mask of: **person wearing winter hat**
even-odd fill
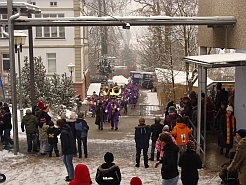
[[[52,154],[53,148],[56,155],[56,157],[57,157],[61,156],[59,155],[59,151],[57,146],[58,140],[57,136],[61,133],[60,132],[58,128],[54,127],[54,123],[53,121],[50,121],[48,122],[49,128],[47,129],[48,141],[49,146],[48,147],[49,157],[52,157]]]
[[[188,140],[186,146],[187,150],[180,155],[179,161],[179,165],[181,168],[181,178],[182,184],[187,185],[185,184],[193,185],[197,185],[198,183],[199,176],[198,173],[198,169],[201,169],[202,167],[202,162],[200,157],[195,151],[195,144],[192,140]]]
[[[130,185],[142,185],[142,182],[140,178],[138,177],[133,177],[130,181]]]
[[[141,152],[143,149],[144,163],[145,168],[149,168],[148,161],[148,154],[147,156],[149,145],[149,141],[151,132],[150,127],[150,126],[145,124],[145,120],[144,118],[140,118],[139,121],[139,123],[137,127],[135,127],[135,137],[134,137],[136,145],[136,163],[135,167],[137,167],[138,168],[140,164],[140,158]]]
[[[112,184],[113,185],[119,185],[121,181],[121,174],[120,169],[114,162],[113,164],[114,158],[114,157],[112,153],[111,152],[107,152],[104,156],[105,163],[104,163],[98,167],[95,180],[100,185]]]
[[[22,132],[26,131],[27,142],[28,148],[28,152],[31,152],[33,150],[35,152],[37,152],[37,140],[38,142],[37,133],[38,121],[37,117],[31,114],[31,109],[26,109],[26,114],[23,118],[21,122],[21,126]]]
[[[88,185],[92,184],[92,183],[89,170],[87,166],[84,164],[79,164],[75,167],[74,178],[72,181],[70,181],[68,185]]]
[[[233,160],[227,169],[229,172],[238,171],[238,176],[240,184],[241,185],[245,185],[246,183],[246,148],[246,138],[245,129],[241,129],[237,131],[236,138],[240,140],[237,147],[236,153],[233,159]]]
[[[226,150],[225,157],[229,158],[229,150],[234,147],[233,146],[234,137],[236,134],[236,120],[233,114],[232,115],[233,109],[231,106],[228,106],[226,109],[226,114],[222,116],[221,117],[219,123],[219,139],[220,153],[222,156],[224,147]]]

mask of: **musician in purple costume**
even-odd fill
[[[124,114],[127,114],[128,110],[129,95],[128,91],[125,91],[122,95],[122,107],[124,110]]]
[[[134,107],[134,110],[137,103],[138,94],[134,89],[130,95],[130,104],[132,105],[131,108],[132,110]]]
[[[120,110],[120,106],[116,99],[116,97],[112,97],[110,102],[109,102],[105,111],[108,113],[108,119],[110,120],[111,124],[111,129],[119,130],[118,129],[118,125]]]

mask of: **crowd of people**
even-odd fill
[[[121,114],[120,112],[120,108],[124,110],[124,114],[127,114],[129,106],[131,109],[135,109],[138,100],[139,94],[139,90],[140,88],[138,84],[133,85],[132,83],[127,84],[123,86],[118,86],[116,82],[113,87],[113,85],[108,86],[106,85],[102,87],[101,88],[99,94],[98,94],[94,91],[91,97],[88,97],[88,101],[87,105],[89,105],[89,109],[92,113],[92,117],[95,117],[95,124],[98,125],[98,130],[103,130],[103,126],[105,122],[109,122],[111,125],[111,129],[119,130],[118,129],[119,118]],[[114,89],[117,89],[117,92],[114,92]]]

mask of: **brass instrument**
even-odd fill
[[[105,96],[109,95],[110,91],[110,87],[109,86],[105,86],[102,90],[103,95]]]
[[[110,92],[110,96],[117,96],[118,97],[121,93],[121,88],[118,86],[116,86],[112,88],[112,92]]]

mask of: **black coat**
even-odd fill
[[[69,126],[70,125],[65,124],[60,130],[61,130],[61,134],[60,137],[61,141],[62,155],[73,155],[77,153],[77,150],[75,144],[73,135]]]
[[[54,144],[58,143],[58,138],[56,137],[60,134],[60,130],[58,128],[54,127],[49,127],[47,130],[48,139],[48,143],[50,144]]]
[[[4,115],[3,120],[3,130],[8,129],[10,129],[11,131],[12,127],[11,118],[11,113],[10,112],[6,112]]]
[[[178,161],[178,157],[179,147],[173,143],[172,143],[165,145],[163,151],[164,149],[164,156],[162,160],[162,167],[161,169],[162,179],[170,179],[175,177],[179,175],[178,169],[177,167]]]
[[[162,133],[162,130],[164,125],[163,125],[159,123],[154,123],[156,124],[152,124],[150,128],[152,134],[151,137],[152,142],[153,141],[157,141],[158,138],[160,133]]]
[[[46,121],[47,126],[50,120],[51,122],[51,118],[47,112],[43,111],[40,113],[40,116],[39,121],[41,118],[45,118],[46,120]]]
[[[194,151],[192,150],[188,150],[184,152],[180,155],[179,161],[179,165],[181,168],[181,179],[183,184],[188,183],[193,184],[197,183],[199,178],[198,174],[198,170],[196,169],[201,169],[202,167],[202,162],[199,155]]]
[[[139,127],[135,127],[135,136],[136,148],[141,149],[147,149],[149,146],[149,142],[151,131],[149,125],[144,124],[140,124],[140,125],[137,126]]]
[[[113,163],[104,163],[97,169],[96,178],[95,177],[96,182],[100,185],[119,185],[121,181],[121,173],[119,167]]]
[[[226,144],[227,136],[227,130],[226,115],[228,114],[221,116],[219,123],[219,143],[218,143],[221,147],[229,149],[233,147],[234,139],[235,134],[236,136],[236,120],[234,116],[234,131],[232,128],[232,123],[231,125],[232,121],[231,122],[232,118],[232,114],[229,118],[230,118],[230,144]]]

